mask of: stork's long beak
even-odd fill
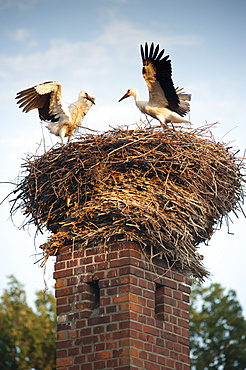
[[[90,101],[95,105],[95,100],[94,102],[95,98],[90,96],[87,94],[87,96],[85,98]]]
[[[127,92],[121,99],[120,98],[118,102],[120,102],[124,99],[130,96],[131,95]]]

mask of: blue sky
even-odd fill
[[[219,121],[212,131],[216,140],[231,143],[241,156],[245,150],[246,118],[245,88],[246,32],[246,0],[206,0],[167,1],[123,0],[70,0],[0,0],[0,101],[1,123],[0,151],[1,169],[0,181],[14,181],[21,171],[21,166],[28,153],[40,153],[57,142],[56,137],[50,136],[45,126],[41,124],[35,111],[25,114],[16,105],[15,96],[18,91],[45,81],[56,80],[63,84],[63,100],[68,103],[75,101],[79,90],[84,89],[96,97],[96,104],[85,117],[84,125],[97,130],[107,130],[112,126],[136,124],[143,118],[130,97],[119,104],[118,99],[131,87],[137,87],[143,99],[147,99],[147,89],[141,74],[140,43],[155,41],[171,56],[174,83],[192,94],[190,118],[194,127]],[[38,246],[46,240],[46,235],[35,238],[35,228],[18,229],[25,217],[19,213],[14,217],[14,223],[9,218],[10,205],[6,201],[0,208],[1,229],[0,292],[7,285],[5,276],[13,273],[26,287],[29,299],[33,301],[33,291],[44,288],[43,272],[35,262],[35,253],[40,253]],[[200,253],[205,255],[204,264],[211,272],[211,282],[218,282],[227,288],[235,289],[241,303],[246,311],[245,268],[246,249],[244,232],[246,221],[242,214],[238,219],[232,215],[231,231],[234,235],[228,234],[226,226],[215,233],[208,246],[201,246]],[[53,286],[52,271],[54,259],[50,259],[45,276],[48,285]],[[0,184],[0,195],[2,200],[13,188],[11,184]]]

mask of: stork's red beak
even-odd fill
[[[90,96],[91,95],[86,94],[85,98],[90,101],[95,105],[95,98]]]
[[[120,99],[119,99],[118,103],[119,102],[126,98],[130,96],[130,94],[128,92]]]

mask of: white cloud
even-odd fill
[[[131,23],[126,21],[112,20],[102,31],[98,30],[98,35],[93,40],[87,41],[71,41],[65,38],[49,40],[49,42],[46,49],[40,47],[38,51],[32,51],[23,53],[13,56],[0,56],[1,67],[7,71],[20,72],[28,71],[29,74],[38,74],[38,71],[44,71],[45,66],[46,75],[62,67],[65,73],[69,68],[73,74],[84,75],[83,70],[88,75],[95,74],[108,73],[109,69],[117,68],[117,66],[126,65],[134,61],[139,61],[139,44],[143,43],[146,41],[158,40],[161,46],[176,45],[193,45],[199,42],[198,38],[193,35],[189,35],[161,36],[153,31],[146,30]],[[19,28],[11,33],[11,37],[16,41],[29,43],[35,44],[35,40],[27,40],[31,32],[25,28]]]
[[[29,29],[21,28],[14,30],[10,32],[9,33],[10,38],[17,42],[21,42],[29,38],[29,36],[31,32]]]
[[[112,19],[108,26],[107,25],[102,34],[99,38],[102,42],[112,46],[119,46],[130,45],[135,46],[146,41],[150,42],[155,40],[162,45],[182,46],[189,46],[198,44],[200,45],[202,38],[194,34],[179,34],[173,35],[162,37],[158,32],[152,31],[148,28],[147,29],[137,26],[130,22],[126,21],[120,21],[117,19]]]

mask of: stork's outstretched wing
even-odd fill
[[[32,87],[22,91],[18,92],[16,98],[20,108],[23,108],[23,112],[27,113],[28,112],[33,109],[38,109],[40,119],[49,121],[53,122],[57,122],[62,114],[66,113],[63,108],[61,103],[62,91],[62,85],[58,82],[49,81]]]
[[[149,101],[151,104],[160,106],[168,108],[178,113],[179,115],[184,116],[187,112],[182,103],[180,105],[180,99],[176,92],[172,79],[172,71],[171,62],[168,55],[163,58],[162,57],[164,53],[164,49],[159,52],[159,44],[155,48],[153,42],[151,45],[149,50],[147,42],[144,49],[142,45],[140,47],[143,64],[143,71],[142,69],[143,76],[147,84],[149,91]]]

